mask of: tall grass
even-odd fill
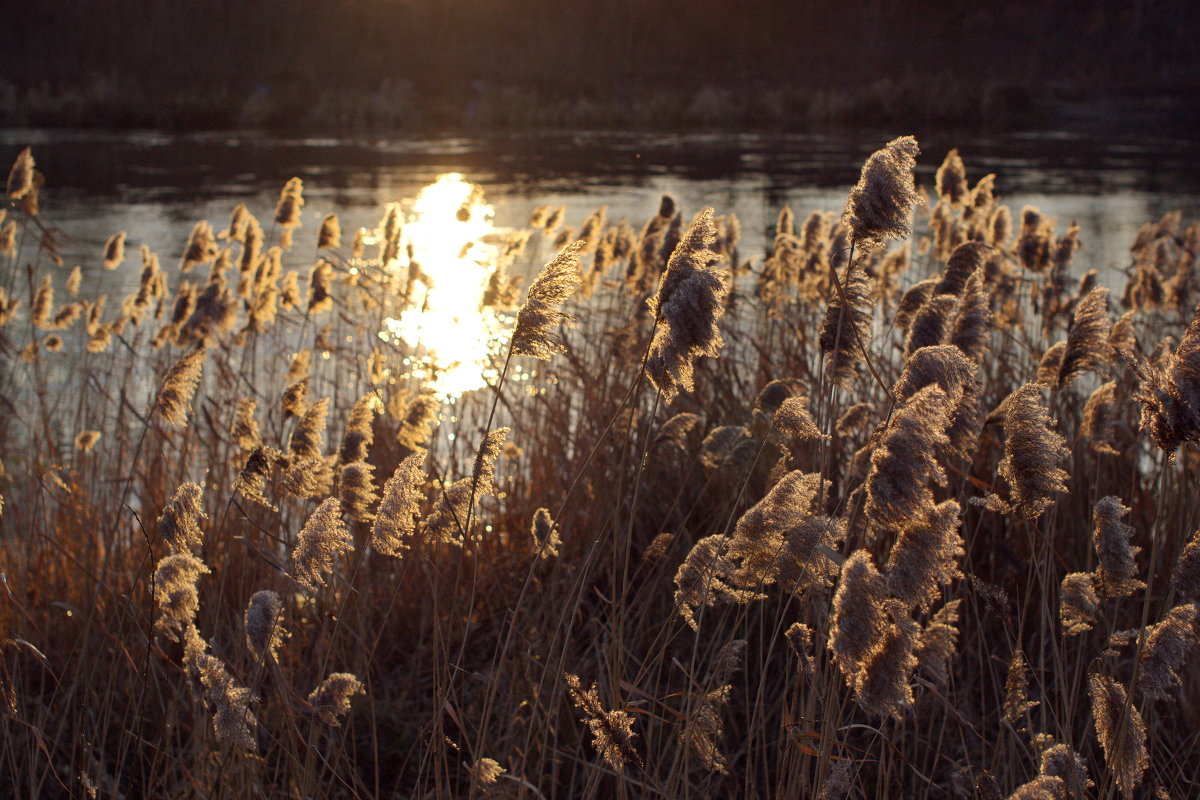
[[[276,210],[237,208],[223,231],[202,220],[176,254],[143,252],[137,286],[126,298],[92,296],[80,276],[127,268],[124,232],[90,249],[80,273],[59,231],[37,211],[44,182],[26,151],[9,178],[3,232],[0,601],[3,783],[11,797],[454,797],[1188,798],[1200,793],[1200,673],[1196,660],[1200,509],[1191,501],[1200,466],[1200,321],[1195,273],[1200,227],[1173,215],[1144,225],[1130,251],[1127,285],[1104,287],[1078,262],[1078,231],[1025,208],[1017,237],[992,175],[972,183],[952,151],[928,200],[911,183],[917,143],[906,136],[869,159],[844,215],[781,213],[769,253],[740,254],[736,217],[679,209],[669,197],[645,224],[591,214],[577,240],[550,208],[507,237],[484,302],[517,332],[497,353],[489,388],[446,403],[406,370],[417,350],[377,335],[429,279],[416,263],[399,269],[403,224],[398,205],[384,210],[378,231],[345,232],[327,215],[317,231],[300,227],[303,186],[289,181]],[[521,254],[547,265],[525,294],[515,290]]]

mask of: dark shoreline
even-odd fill
[[[712,132],[832,131],[855,126],[945,126],[979,131],[1046,130],[1083,131],[1174,131],[1182,135],[1200,129],[1200,88],[1172,87],[1111,91],[1043,86],[1037,89],[1001,83],[975,87],[949,78],[906,83],[885,80],[852,89],[816,90],[794,88],[706,86],[696,90],[660,90],[599,98],[587,95],[553,96],[528,88],[479,85],[426,97],[405,86],[384,86],[372,92],[330,89],[315,96],[297,89],[262,89],[246,97],[186,90],[168,96],[144,92],[113,79],[96,79],[78,86],[52,90],[46,87],[22,88],[0,82],[0,127],[56,128],[113,130],[210,131],[253,129],[292,134],[404,133],[450,135],[562,130]]]

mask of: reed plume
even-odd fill
[[[374,465],[361,461],[356,461],[344,465],[341,470],[338,483],[339,495],[344,511],[358,522],[369,523],[376,517],[370,508],[378,498],[374,483]]]
[[[379,398],[372,393],[361,398],[352,406],[340,446],[339,445],[338,459],[340,463],[345,464],[357,461],[365,461],[370,447],[374,440],[373,425],[375,414],[380,405]]]
[[[351,700],[355,695],[365,693],[365,686],[351,673],[330,673],[308,696],[308,701],[321,720],[326,724],[335,727],[340,727],[341,723],[339,718],[348,714],[351,709]]]
[[[1146,585],[1136,577],[1137,567],[1135,557],[1141,548],[1130,545],[1130,538],[1134,531],[1133,527],[1119,520],[1130,511],[1117,496],[1106,496],[1096,503],[1093,510],[1093,545],[1097,554],[1096,587],[1103,596],[1109,599],[1127,597]]]
[[[344,553],[353,549],[354,541],[341,516],[341,507],[337,498],[328,498],[313,512],[298,535],[292,554],[294,577],[301,586],[314,593],[321,587],[326,586],[328,577],[332,574],[337,559]]]
[[[1003,707],[1003,719],[1017,730],[1024,730],[1027,713],[1040,703],[1036,701],[1031,701],[1029,697],[1029,667],[1023,651],[1018,647],[1014,652],[1008,670],[1005,685],[1005,695]]]
[[[772,418],[772,425],[778,436],[785,442],[828,439],[827,435],[822,433],[813,419],[809,407],[809,397],[801,395],[787,398],[777,408]]]
[[[1066,575],[1061,584],[1059,597],[1060,601],[1059,616],[1064,635],[1069,636],[1078,635],[1092,629],[1099,615],[1099,599],[1097,595],[1094,576],[1090,573],[1077,572]]]
[[[935,192],[941,200],[953,206],[961,205],[970,195],[964,164],[957,149],[952,149],[947,154],[944,160],[935,173]]]
[[[1200,611],[1195,604],[1178,605],[1169,611],[1162,620],[1148,628],[1140,664],[1141,668],[1137,686],[1146,698],[1166,699],[1181,685],[1187,663],[1198,642]]]
[[[15,220],[9,220],[0,227],[0,254],[11,259],[16,256],[18,227]]]
[[[913,675],[919,664],[916,652],[920,642],[921,626],[909,617],[904,602],[888,599],[883,603],[891,621],[884,630],[877,646],[866,656],[861,670],[855,679],[856,698],[859,706],[870,713],[899,720],[912,705],[914,700],[911,683]]]
[[[1194,600],[1200,600],[1200,530],[1197,530],[1186,544],[1180,554],[1172,575],[1172,587],[1181,594]]]
[[[723,774],[728,774],[726,758],[720,750],[719,742],[725,733],[720,712],[728,702],[732,686],[724,685],[705,694],[698,707],[687,714],[680,735],[681,740],[695,752],[707,769]]]
[[[1119,351],[1135,369],[1140,380],[1134,396],[1142,405],[1141,428],[1149,433],[1154,443],[1170,457],[1184,441],[1200,442],[1200,306],[1198,306],[1178,348],[1161,365],[1136,359],[1124,351]]]
[[[301,226],[301,209],[304,204],[304,200],[302,195],[303,185],[301,179],[294,177],[286,181],[277,204],[274,219],[275,223],[281,227],[280,246],[284,249],[291,248],[294,228]]]
[[[234,484],[234,491],[243,497],[271,510],[278,510],[264,494],[267,480],[275,468],[286,464],[287,459],[281,452],[272,447],[260,444],[251,450]]]
[[[811,515],[813,504],[822,489],[820,474],[797,471],[789,473],[774,485],[766,496],[740,517],[728,542],[727,556],[741,560],[741,567],[732,575],[736,585],[751,589],[760,584],[768,585],[774,582],[778,569],[778,562],[787,534],[793,531]]]
[[[125,249],[126,231],[121,231],[107,238],[104,246],[103,263],[103,268],[107,270],[115,270],[124,262],[125,256]]]
[[[843,292],[831,296],[820,331],[819,344],[821,351],[825,356],[825,372],[833,382],[847,389],[854,378],[857,365],[865,356],[865,347],[870,338],[873,307],[866,275],[861,259],[856,258],[854,263],[848,264],[839,281]]]
[[[230,431],[230,436],[240,449],[247,451],[252,450],[261,443],[260,433],[257,421],[255,417],[256,399],[252,398],[240,398],[238,404]]]
[[[1005,455],[1000,463],[998,473],[1008,484],[1012,499],[1011,506],[995,501],[991,505],[1007,512],[1016,512],[1030,520],[1040,517],[1055,501],[1055,495],[1067,492],[1068,473],[1057,465],[1069,452],[1064,440],[1053,428],[1054,421],[1050,417],[1039,387],[1036,383],[1028,383],[1012,393],[1004,402]]]
[[[194,266],[206,264],[214,259],[217,255],[218,250],[211,226],[207,221],[198,221],[194,226],[188,238],[180,264],[180,271],[185,273],[190,271]]]
[[[949,294],[961,297],[969,278],[983,268],[987,257],[991,251],[990,247],[980,242],[965,242],[954,249],[948,260],[941,277],[931,293],[935,296]]]
[[[978,364],[982,363],[990,347],[992,320],[992,314],[990,306],[991,298],[986,288],[982,270],[972,273],[965,286],[961,303],[950,334],[949,342]]]
[[[87,430],[79,433],[74,440],[74,445],[77,451],[84,455],[90,452],[101,437],[101,432],[93,430]]]
[[[207,351],[203,348],[199,348],[184,356],[169,369],[160,386],[155,403],[154,410],[168,423],[174,425],[186,425],[192,400],[201,379],[203,366]]]
[[[940,452],[950,444],[946,434],[955,397],[950,396],[939,386],[930,383],[913,394],[896,413],[879,445],[872,454],[867,482],[865,514],[870,525],[877,530],[891,529],[901,531],[926,524],[929,511],[934,505],[930,484],[944,485],[946,474],[938,459]]]
[[[705,208],[689,227],[670,257],[655,294],[647,306],[657,322],[645,365],[646,373],[669,404],[681,391],[690,392],[694,387],[694,369],[696,360],[701,356],[716,357],[724,344],[717,324],[724,313],[727,279],[712,248],[717,238],[711,208]]]
[[[419,505],[424,493],[425,474],[424,469],[426,454],[425,450],[417,450],[405,458],[397,467],[384,486],[379,508],[371,531],[371,546],[384,555],[399,557],[408,549],[407,539],[414,534],[419,513]]]
[[[953,403],[949,425],[946,429],[950,452],[969,461],[973,458],[980,425],[978,366],[961,349],[951,344],[920,348],[905,361],[903,369],[892,390],[893,395],[898,403],[905,403],[921,389],[932,384],[939,386]]]
[[[918,662],[918,669],[938,685],[945,685],[949,677],[949,667],[957,648],[961,600],[954,600],[947,603],[936,612],[921,632],[919,645],[915,651]]]
[[[198,678],[204,690],[205,699],[212,712],[211,728],[219,741],[238,747],[242,752],[253,752],[257,750],[257,734],[258,722],[250,706],[256,699],[250,690],[239,685],[228,672],[224,663],[218,658],[202,651],[194,655],[191,668]]]
[[[938,598],[940,586],[962,576],[958,563],[964,554],[964,544],[959,531],[960,506],[955,500],[947,500],[927,510],[925,523],[903,528],[890,552],[885,569],[889,594],[905,603],[907,607],[928,610]]]
[[[153,597],[160,610],[154,625],[156,631],[174,641],[179,641],[186,628],[193,625],[199,608],[199,597],[196,583],[201,575],[212,572],[205,563],[186,551],[168,555],[159,560],[153,578]]]
[[[527,355],[548,361],[555,353],[565,353],[565,346],[552,332],[553,328],[568,320],[568,316],[560,308],[581,284],[579,256],[583,249],[583,243],[575,242],[565,248],[543,268],[528,290],[525,303],[519,311],[511,340],[511,352],[515,355]]]
[[[623,773],[627,763],[632,763],[640,768],[643,762],[632,744],[636,735],[632,729],[633,717],[622,709],[606,710],[601,702],[595,684],[590,689],[584,690],[579,676],[568,673],[563,674],[572,702],[586,715],[582,718],[593,735],[593,746],[611,768],[618,773]]]
[[[202,488],[195,483],[185,482],[179,486],[157,521],[157,530],[160,538],[168,542],[176,552],[189,552],[198,550],[203,542],[203,533],[199,526],[200,520],[208,518],[202,507]]]
[[[1026,269],[1036,273],[1044,273],[1050,265],[1053,243],[1054,220],[1043,216],[1035,206],[1025,206],[1021,213],[1021,228],[1016,247],[1019,260]]]
[[[1076,307],[1057,381],[1059,386],[1068,386],[1084,372],[1090,370],[1101,372],[1106,371],[1113,355],[1108,341],[1111,333],[1111,321],[1108,314],[1108,288],[1098,287],[1091,290]]]
[[[911,234],[910,209],[919,199],[913,180],[913,170],[920,151],[916,140],[909,135],[893,140],[869,157],[863,166],[859,181],[851,190],[842,220],[848,229],[855,245],[864,250],[882,249],[888,239],[903,239]]]
[[[20,151],[14,162],[7,179],[7,194],[10,201],[20,200],[35,190],[35,163],[30,147],[26,147]]]
[[[37,328],[41,330],[49,330],[53,328],[52,313],[54,298],[54,292],[52,280],[50,275],[45,275],[34,294],[30,306],[30,322]]]
[[[298,459],[322,458],[324,445],[324,435],[327,425],[327,418],[330,402],[330,398],[322,398],[306,409],[289,437],[288,452]]]
[[[322,258],[311,268],[309,275],[309,286],[307,308],[309,314],[318,314],[333,308],[333,298],[331,294],[331,289],[333,274],[333,266],[326,259]]]
[[[1114,438],[1117,420],[1116,393],[1117,381],[1110,381],[1098,387],[1089,397],[1084,407],[1079,428],[1080,436],[1086,441],[1093,452],[1111,455],[1120,455],[1114,444]]]
[[[323,219],[318,235],[317,249],[335,249],[341,246],[341,230],[337,214],[329,213]]]
[[[1092,701],[1093,717],[1096,733],[1104,752],[1106,762],[1124,798],[1131,800],[1149,764],[1149,758],[1146,746],[1147,732],[1145,723],[1139,710],[1129,702],[1125,688],[1119,683],[1101,673],[1093,673],[1089,678],[1089,691]]]
[[[477,760],[469,766],[468,771],[472,785],[477,789],[486,792],[486,788],[496,784],[500,776],[507,771],[495,760],[486,756]]]
[[[886,581],[876,568],[869,551],[860,549],[853,552],[842,565],[840,578],[834,596],[828,646],[848,685],[854,685],[866,659],[876,650],[887,627],[887,611],[885,604],[887,597]]]
[[[699,627],[695,614],[697,609],[714,605],[723,601],[738,603],[746,603],[763,598],[762,594],[752,591],[735,588],[735,566],[725,552],[729,539],[722,535],[713,535],[697,541],[677,570],[674,580],[676,586],[675,605],[681,616],[693,630],[698,631]]]
[[[905,342],[904,357],[907,358],[921,348],[941,345],[947,342],[959,313],[961,301],[957,295],[951,294],[932,295],[921,307],[914,316],[908,330]]]
[[[557,525],[546,508],[539,508],[535,513],[531,522],[531,537],[535,550],[541,558],[547,559],[558,555],[558,548],[562,545]]]
[[[275,661],[279,649],[289,634],[281,624],[282,614],[282,600],[276,592],[269,590],[260,590],[250,597],[244,615],[244,626],[247,649],[256,660],[270,659]]]

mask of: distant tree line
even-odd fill
[[[1096,90],[1192,88],[1200,74],[1200,4],[1192,0],[1091,0],[982,2],[975,0],[846,0],[826,3],[766,0],[27,0],[7,5],[0,28],[1,80],[19,90],[61,91],[102,77],[151,91],[238,94],[289,91],[298,96],[403,85],[420,94],[439,93],[465,102],[487,87],[516,86],[553,96],[592,96],[608,100],[660,88],[687,91],[710,85],[735,89],[767,85],[842,88],[884,78],[912,81],[939,75],[1018,86],[1060,85]]]

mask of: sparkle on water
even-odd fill
[[[457,173],[442,174],[436,182],[422,189],[410,205],[404,227],[399,257],[386,267],[401,277],[414,264],[420,268],[407,308],[396,317],[386,318],[380,336],[405,343],[414,350],[414,355],[405,360],[406,375],[419,380],[444,399],[452,399],[468,391],[483,388],[496,374],[493,358],[505,345],[508,327],[492,308],[480,308],[489,279],[497,267],[498,247],[492,243],[498,230],[492,225],[493,207],[484,203],[481,191]]]

